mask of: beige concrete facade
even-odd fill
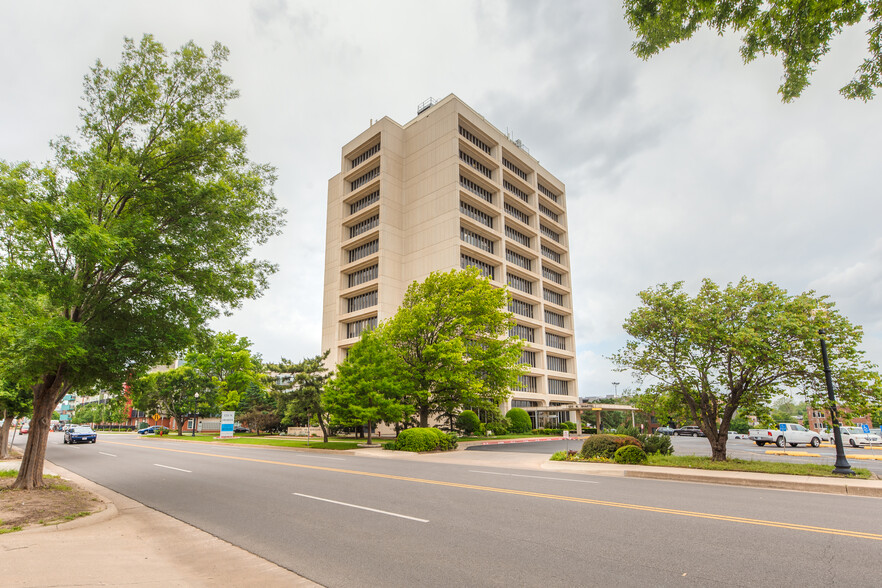
[[[330,349],[329,364],[342,362],[348,349],[358,340],[360,330],[394,316],[409,283],[425,279],[432,272],[477,265],[499,288],[506,285],[514,300],[511,309],[518,323],[514,333],[528,341],[524,361],[532,366],[504,407],[570,405],[578,402],[577,378],[565,186],[521,147],[455,96],[449,95],[402,126],[387,117],[377,121],[342,148],[340,173],[329,179],[322,349]]]

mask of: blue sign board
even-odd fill
[[[862,423],[862,430],[864,433],[868,433],[870,432],[870,428],[868,424],[864,423],[863,425]]]
[[[782,431],[786,431],[787,430],[787,426],[786,423],[780,423],[778,428]]]

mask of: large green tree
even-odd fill
[[[171,55],[148,34],[138,43],[126,38],[120,63],[112,68],[98,61],[85,78],[81,122],[77,135],[54,141],[54,159],[46,165],[0,163],[0,366],[13,366],[9,379],[31,383],[34,397],[33,425],[15,488],[41,487],[50,412],[72,386],[122,390],[124,380],[152,365],[167,364],[175,354],[191,346],[214,316],[260,294],[275,266],[252,256],[251,249],[279,232],[283,216],[272,193],[274,169],[248,160],[243,126],[224,117],[227,103],[238,95],[221,69],[229,51],[218,43],[208,52],[190,42]]]
[[[848,98],[873,99],[876,89],[882,86],[882,3],[878,0],[770,0],[624,0],[626,20],[638,37],[631,48],[640,58],[647,59],[675,43],[691,38],[696,31],[705,26],[721,35],[730,29],[743,34],[741,54],[746,64],[760,55],[780,55],[784,66],[783,82],[778,90],[786,103],[798,97],[809,83],[809,78],[824,55],[830,50],[830,41],[846,27],[867,22],[868,55],[858,68],[853,79],[839,91]]]
[[[772,283],[760,283],[744,278],[739,282],[722,288],[706,279],[695,297],[686,293],[681,282],[670,285],[664,284],[640,292],[641,305],[625,321],[624,328],[631,338],[613,358],[621,369],[631,371],[642,385],[641,407],[652,410],[659,405],[666,414],[685,414],[703,430],[711,444],[713,460],[725,460],[727,435],[737,410],[741,408],[751,413],[767,413],[773,398],[797,387],[811,397],[813,406],[828,406],[818,335],[820,328],[827,330],[831,366],[840,401],[862,412],[879,403],[882,395],[878,374],[858,349],[863,332],[838,312],[827,298],[810,292],[792,296]]]
[[[390,346],[384,341],[381,332],[369,330],[362,332],[360,341],[353,346],[342,363],[338,364],[336,373],[325,388],[323,403],[331,418],[331,425],[352,426],[367,426],[367,443],[372,444],[373,425],[380,422],[399,422],[409,414],[410,407],[402,402],[407,382],[396,375],[395,359]]]
[[[250,349],[251,343],[247,338],[238,336],[231,332],[217,333],[203,344],[201,349],[196,349],[186,354],[185,362],[210,381],[215,391],[217,407],[221,410],[236,410],[244,395],[255,386],[259,388],[265,384],[260,357],[252,353]]]
[[[188,417],[211,409],[214,405],[215,394],[211,379],[200,373],[191,366],[185,365],[171,370],[151,373],[132,381],[130,385],[134,405],[140,410],[174,417],[177,427],[178,436],[183,435],[183,426]]]
[[[328,414],[322,398],[327,382],[331,375],[324,363],[330,351],[326,351],[320,355],[304,359],[298,363],[282,358],[279,364],[268,364],[267,369],[280,375],[288,377],[287,381],[274,387],[279,406],[288,422],[297,421],[311,422],[314,418],[323,432],[323,441],[327,443],[330,435]]]
[[[405,388],[410,389],[405,398],[414,408],[422,427],[428,427],[430,414],[451,411],[452,407],[494,408],[507,397],[525,366],[519,363],[523,344],[519,338],[508,335],[515,322],[507,308],[509,295],[506,289],[493,287],[487,278],[481,278],[476,267],[460,271],[433,272],[422,283],[414,282],[408,287],[401,305],[395,316],[383,325],[384,337],[393,350],[400,365],[399,375],[407,381]]]

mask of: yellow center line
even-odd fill
[[[855,531],[741,517],[616,502],[569,496],[484,486],[387,474],[353,470],[323,466],[300,464],[238,456],[230,456],[194,451],[112,441],[104,441],[104,443],[163,451],[273,465],[401,481],[529,497],[555,500],[664,514],[786,529],[882,541],[882,534]]]

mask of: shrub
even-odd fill
[[[643,442],[644,449],[647,454],[652,454],[669,455],[673,454],[673,445],[670,437],[665,435],[648,435]]]
[[[506,435],[509,431],[510,424],[507,419],[503,417],[502,419],[497,420],[490,422],[485,425],[485,429],[491,432],[495,435]]]
[[[507,412],[505,416],[511,424],[510,432],[520,434],[531,432],[532,424],[529,414],[523,408],[515,407]]]
[[[396,450],[397,448],[397,442],[395,441],[389,441],[382,444],[383,451],[384,450]]]
[[[432,428],[411,428],[403,431],[399,434],[396,443],[396,450],[417,452],[432,451],[438,446],[438,439]]]
[[[433,428],[434,433],[438,443],[436,448],[443,451],[452,450],[456,448],[458,443],[458,437],[453,433],[447,433],[437,428]]]
[[[636,427],[631,426],[622,424],[616,428],[614,432],[615,434],[624,435],[630,436],[638,439],[643,435],[640,430]]]
[[[571,421],[567,421],[563,423],[562,423],[560,427],[563,430],[567,430],[572,432],[576,431],[577,427],[575,423]]]
[[[595,458],[600,457],[608,459],[613,459],[617,450],[624,446],[635,446],[642,450],[642,445],[639,440],[633,437],[624,435],[599,434],[589,436],[584,442],[580,453],[583,458]]]
[[[457,445],[457,437],[453,434],[447,434],[439,429],[433,428],[410,428],[401,432],[395,442],[395,449],[404,451],[419,452],[423,452],[437,450],[449,450],[454,449]]]
[[[621,464],[639,464],[647,462],[647,456],[645,452],[635,445],[626,445],[617,449],[614,455],[614,462]]]
[[[471,410],[463,410],[458,416],[456,420],[456,427],[466,435],[471,436],[479,432],[480,432],[481,426],[480,420],[476,414],[476,413]]]

